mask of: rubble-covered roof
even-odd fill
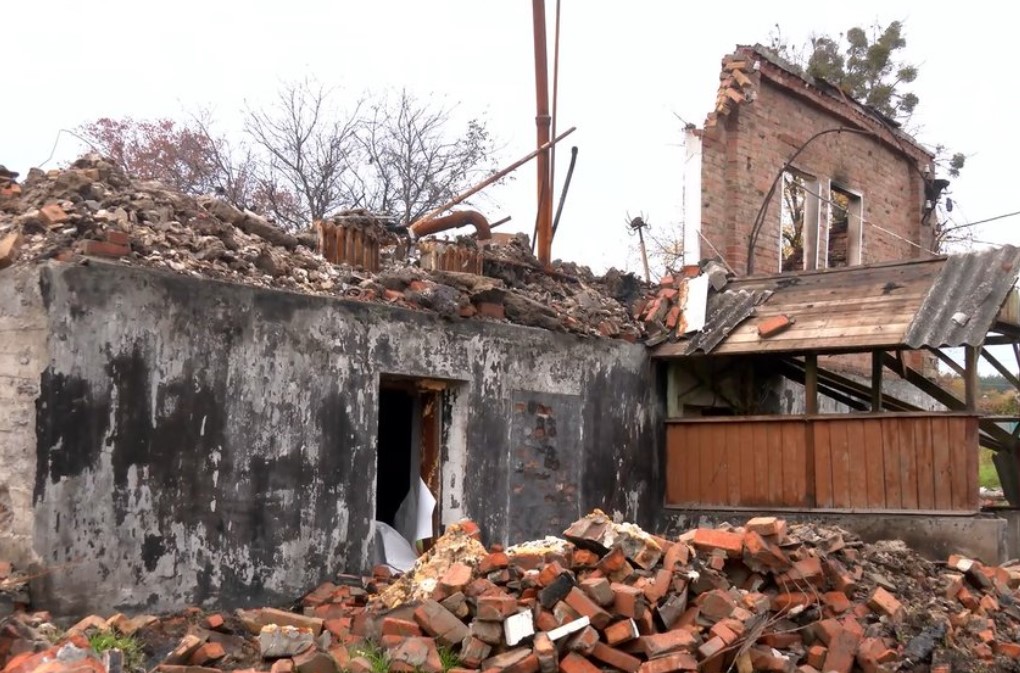
[[[367,214],[346,214],[335,221],[346,227],[358,226],[358,245],[382,245],[381,260],[363,252],[359,257],[380,270],[327,261],[317,249],[320,242],[312,231],[295,235],[279,229],[261,216],[213,197],[195,197],[177,192],[157,182],[134,180],[109,160],[91,154],[62,169],[47,171],[33,169],[20,184],[17,175],[0,167],[0,267],[48,262],[84,263],[88,257],[104,257],[124,264],[162,269],[186,275],[257,286],[371,302],[436,313],[453,320],[472,319],[503,321],[581,335],[638,340],[644,337],[642,326],[631,315],[647,288],[633,275],[612,270],[601,278],[574,264],[557,263],[552,271],[542,270],[523,236],[499,246],[483,246],[484,275],[422,268],[414,254],[400,254],[408,243]],[[476,241],[460,239],[449,244],[480,247]]]
[[[994,327],[999,311],[1020,273],[1020,248],[1013,245],[965,254],[883,264],[781,274],[732,280],[720,291],[710,292],[704,330],[689,336],[675,332],[653,350],[656,357],[678,357],[704,353],[716,355],[774,352],[845,352],[902,348],[915,349],[979,345]]]

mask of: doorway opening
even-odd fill
[[[437,504],[441,498],[441,451],[444,399],[447,383],[430,379],[417,379],[384,375],[380,380],[377,441],[376,521],[388,525],[419,553],[429,549],[439,532],[440,514]]]

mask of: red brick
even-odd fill
[[[903,617],[903,611],[902,604],[889,592],[881,587],[876,587],[868,599],[868,605],[877,612],[898,620]]]
[[[995,644],[995,650],[997,654],[1016,660],[1020,658],[1020,643],[1010,642],[1000,642]]]
[[[786,570],[790,565],[789,560],[778,546],[765,540],[759,533],[752,531],[747,531],[744,536],[745,552],[750,559],[773,570]]]
[[[628,618],[624,620],[616,622],[606,627],[603,631],[606,643],[612,646],[618,645],[633,640],[639,636],[637,627],[633,619]]]
[[[607,607],[613,604],[615,597],[611,584],[606,578],[589,578],[581,581],[579,586],[595,603],[602,607]]]
[[[468,637],[464,642],[460,652],[460,660],[466,667],[476,669],[480,667],[483,661],[490,656],[492,649],[491,645],[478,639],[473,637]]]
[[[799,645],[802,641],[802,637],[796,632],[774,632],[763,635],[758,641],[772,648],[782,650],[789,649],[795,645]]]
[[[522,660],[503,669],[503,673],[539,673],[540,669],[540,663],[538,658],[535,654],[530,654]]]
[[[597,565],[599,558],[594,552],[586,549],[575,549],[573,552],[571,562],[572,567],[580,569],[593,567]]]
[[[559,658],[557,648],[547,634],[543,633],[539,633],[535,635],[533,642],[533,650],[534,654],[538,660],[541,673],[555,673],[558,669],[558,662]]]
[[[22,238],[20,233],[16,231],[7,234],[0,239],[0,270],[9,266],[16,260],[18,250],[21,244]]]
[[[621,548],[616,547],[603,557],[597,565],[598,569],[607,577],[614,581],[618,582],[628,579],[633,573],[633,568],[627,560]]]
[[[836,633],[829,643],[823,670],[827,673],[851,673],[855,661],[860,637],[844,628]]]
[[[501,320],[505,319],[505,307],[502,303],[486,302],[480,302],[476,305],[478,314],[487,317]]]
[[[766,339],[780,333],[793,324],[793,320],[789,316],[783,315],[779,315],[764,319],[757,324],[757,331],[760,338]]]
[[[614,614],[634,619],[639,619],[645,612],[647,608],[646,600],[642,591],[635,587],[620,583],[615,583],[611,585],[614,596],[613,605],[612,609]]]
[[[725,620],[716,623],[710,628],[709,632],[711,636],[720,638],[727,646],[733,643],[738,639],[739,635],[732,630],[727,622],[731,620]]]
[[[640,650],[649,658],[654,658],[677,651],[693,652],[697,642],[695,638],[690,632],[683,630],[675,630],[660,634],[641,636],[640,641]]]
[[[559,669],[562,673],[601,673],[600,669],[590,662],[584,657],[574,652],[570,652],[560,660]]]
[[[788,582],[805,582],[819,587],[824,581],[824,573],[821,561],[818,557],[810,556],[794,563],[786,578]]]
[[[595,645],[601,639],[598,633],[592,626],[587,626],[568,638],[567,637],[566,646],[569,651],[577,652],[581,654],[587,655],[591,653]]]
[[[509,567],[509,558],[506,553],[499,551],[495,551],[490,553],[479,562],[478,567],[479,574],[488,574],[494,571]]]
[[[67,222],[69,217],[65,210],[57,204],[47,204],[39,209],[39,214],[40,218],[46,226],[53,226]]]
[[[592,625],[597,629],[601,630],[607,625],[610,619],[610,615],[596,604],[582,591],[578,588],[574,587],[563,601],[568,606],[579,615],[589,617]]]
[[[295,669],[294,659],[285,658],[274,661],[270,670],[271,673],[292,673]]]
[[[417,623],[405,620],[389,617],[385,617],[382,623],[382,635],[388,635],[404,637],[422,637],[422,632]]]
[[[840,614],[849,611],[851,604],[845,593],[838,591],[833,591],[822,594],[822,602],[835,614]]]
[[[439,586],[445,590],[447,595],[462,591],[472,580],[472,570],[470,566],[459,562],[453,563],[439,581]]]
[[[702,616],[711,621],[716,622],[726,618],[732,614],[735,607],[735,602],[728,592],[717,589],[701,594],[698,598],[698,604]]]
[[[91,240],[87,240],[83,242],[82,254],[87,256],[110,257],[120,257],[129,254],[131,249],[126,246],[110,243],[105,241]]]
[[[189,658],[189,664],[197,666],[203,666],[210,662],[216,661],[226,656],[226,652],[221,644],[216,642],[207,642],[196,650]]]
[[[749,520],[744,526],[746,530],[751,531],[763,536],[774,536],[780,534],[785,528],[785,522],[779,518],[770,516],[768,517],[756,517]]]
[[[699,671],[698,663],[692,655],[687,653],[675,653],[662,658],[656,659],[643,663],[639,669],[639,673],[674,673],[682,671]]]
[[[444,645],[451,646],[458,644],[469,635],[469,628],[452,613],[437,602],[432,600],[426,600],[414,612],[414,619],[425,632],[439,640]]]
[[[785,612],[797,607],[806,607],[812,605],[815,601],[815,595],[801,592],[791,592],[776,595],[772,600],[772,610],[779,612]]]
[[[205,621],[207,628],[214,630],[218,630],[224,626],[225,622],[224,618],[219,614],[213,614],[207,616]]]
[[[131,240],[131,236],[126,232],[114,230],[109,230],[104,233],[104,239],[108,242],[117,245],[130,246]]]
[[[814,645],[807,650],[807,663],[814,668],[821,670],[824,665],[825,658],[827,654],[827,648],[820,645]]]
[[[505,594],[492,595],[480,596],[477,600],[477,607],[476,618],[481,620],[490,621],[502,621],[517,611],[517,602],[513,597]]]
[[[724,650],[727,644],[719,637],[713,637],[698,647],[698,652],[702,659],[709,659],[715,656]]]
[[[663,568],[671,573],[678,568],[685,566],[689,562],[690,550],[686,543],[679,542],[672,545],[665,553],[663,559]]]
[[[710,551],[718,549],[724,551],[728,556],[739,557],[743,551],[743,536],[737,533],[712,529],[698,529],[694,532],[692,543],[695,547]]]
[[[295,670],[299,673],[337,673],[338,670],[336,660],[328,653],[317,650],[314,648],[310,648],[294,656],[294,662]],[[439,670],[430,670],[431,667],[426,666],[422,666],[421,669],[424,673],[442,673],[441,664]]]
[[[641,660],[633,656],[600,642],[595,645],[590,656],[602,662],[627,673],[637,673],[641,665]]]

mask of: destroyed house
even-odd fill
[[[260,220],[223,204],[183,196],[151,183],[130,183],[114,166],[94,157],[65,170],[33,174],[1,206],[0,241],[10,243],[0,275],[0,381],[3,403],[0,419],[0,557],[42,570],[32,597],[57,613],[85,612],[101,605],[156,610],[186,605],[284,602],[340,570],[369,570],[388,541],[376,539],[383,523],[410,540],[429,538],[441,527],[470,516],[484,530],[488,543],[527,540],[566,526],[593,507],[648,521],[656,507],[655,462],[645,454],[661,431],[648,356],[625,306],[610,294],[643,292],[637,280],[618,277],[609,286],[573,267],[550,275],[533,266],[528,249],[512,242],[487,254],[490,275],[424,270],[409,261],[385,260],[379,273],[327,261],[285,235],[272,242],[253,234]],[[339,227],[371,249],[380,228],[341,218]],[[474,243],[451,244],[480,253]]]
[[[0,520],[0,557],[36,571],[32,597],[59,615],[110,606],[125,610],[284,602],[340,570],[365,571],[381,560],[406,565],[437,531],[468,516],[479,524],[487,544],[526,540],[563,529],[593,507],[663,533],[689,519],[742,517],[744,510],[839,516],[836,522],[872,536],[918,534],[992,561],[1007,549],[1004,519],[977,517],[977,446],[994,449],[1011,498],[1020,502],[1015,435],[976,413],[973,399],[948,396],[925,377],[944,348],[964,347],[968,382],[985,345],[1016,342],[1020,332],[1015,290],[1020,251],[1012,247],[947,258],[921,253],[930,243],[931,156],[889,121],[794,72],[759,49],[743,48],[725,60],[718,102],[703,131],[690,131],[688,189],[684,270],[653,288],[615,270],[600,278],[571,263],[542,268],[522,239],[489,234],[485,220],[461,210],[452,217],[478,231],[452,240],[399,237],[373,214],[349,211],[315,224],[316,235],[293,235],[217,199],[187,197],[155,183],[134,181],[109,162],[91,155],[62,170],[31,172],[23,184],[0,172]]]
[[[941,190],[934,176],[934,155],[880,112],[854,101],[830,84],[804,75],[761,46],[740,48],[723,59],[717,100],[702,129],[688,128],[688,152],[701,160],[689,162],[685,223],[690,230],[685,239],[685,247],[706,257],[720,256],[739,275],[855,266],[922,257],[932,248],[934,204]]]

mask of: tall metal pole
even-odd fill
[[[541,147],[550,141],[551,118],[549,112],[549,99],[545,5],[544,0],[533,0],[534,43],[536,83],[536,112],[537,146]],[[545,150],[537,156],[537,247],[538,259],[542,265],[548,267],[551,262],[552,220],[552,198],[550,180],[550,163],[549,150]]]

